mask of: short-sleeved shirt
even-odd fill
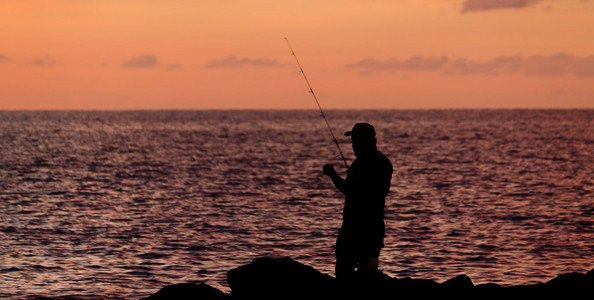
[[[376,240],[383,240],[385,234],[384,213],[385,199],[389,191],[393,169],[390,160],[380,152],[376,151],[375,153],[357,158],[349,168],[345,182],[343,192],[345,195],[345,204],[343,214],[343,218],[342,231],[347,234],[357,239],[362,238]]]

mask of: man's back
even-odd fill
[[[343,216],[343,227],[346,230],[352,230],[370,233],[369,230],[378,233],[381,231],[383,237],[384,227],[384,212],[385,198],[389,191],[392,173],[393,171],[392,166],[388,158],[377,150],[374,154],[359,157],[354,161],[349,169],[346,179],[344,192],[345,194],[345,204]]]

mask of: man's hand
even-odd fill
[[[345,193],[345,179],[342,179],[338,174],[334,168],[335,167],[331,164],[327,164],[323,166],[323,174],[329,177],[336,188],[343,193]]]
[[[323,174],[329,176],[332,174],[336,174],[336,172],[332,164],[327,164],[323,166]]]

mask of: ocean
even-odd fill
[[[334,244],[342,216],[343,197],[320,171],[324,163],[333,163],[341,175],[346,172],[319,111],[0,111],[0,297],[62,296],[71,295],[89,299],[142,298],[169,284],[201,281],[227,292],[226,272],[259,257],[289,257],[334,276]],[[395,171],[385,210],[387,234],[380,258],[380,269],[390,276],[432,279],[440,282],[465,273],[477,284],[492,282],[506,286],[548,281],[560,273],[589,271],[594,264],[594,110],[332,110],[326,112],[349,163],[354,159],[349,139],[341,135],[357,122],[369,122],[377,128],[378,148],[391,159]]]

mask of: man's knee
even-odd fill
[[[365,261],[362,262],[360,268],[361,269],[364,271],[377,271],[378,267],[378,259],[374,257],[370,257]]]

